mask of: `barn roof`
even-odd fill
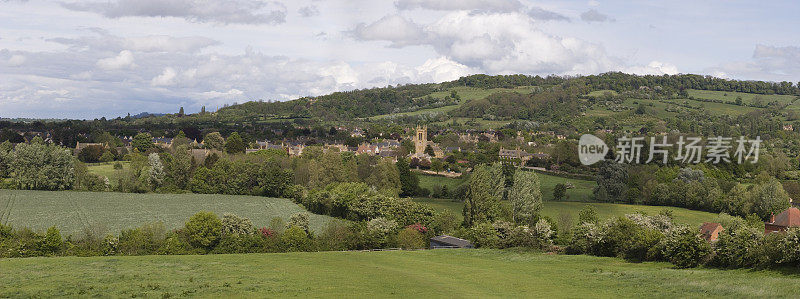
[[[771,224],[773,225],[787,227],[800,227],[800,210],[797,208],[791,207],[775,216],[775,221]]]
[[[445,244],[456,247],[473,247],[473,245],[470,241],[450,236],[446,235],[442,235],[431,238],[431,241],[435,241],[439,243]]]

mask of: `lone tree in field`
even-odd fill
[[[512,221],[520,225],[524,225],[533,226],[541,209],[542,201],[542,195],[540,189],[540,183],[537,175],[531,171],[527,171],[517,170],[513,176],[513,184],[510,189],[509,193],[509,197],[512,207]]]
[[[493,221],[501,215],[501,200],[505,192],[503,171],[499,162],[491,165],[483,165],[477,166],[470,179],[468,187],[468,192],[463,210],[464,219],[464,223],[469,227],[479,223]]]
[[[228,154],[246,153],[246,146],[243,140],[237,132],[233,132],[228,138],[225,144],[225,149]]]
[[[566,197],[566,192],[567,188],[565,184],[561,183],[555,185],[553,192],[553,196],[554,200],[558,201],[564,199],[565,195]]]

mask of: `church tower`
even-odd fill
[[[421,127],[419,126],[416,127],[416,133],[414,139],[415,147],[415,151],[417,155],[421,155],[424,152],[427,145],[427,127],[426,125]]]

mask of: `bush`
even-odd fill
[[[166,230],[162,222],[155,222],[157,223],[148,224],[141,227],[122,231],[119,238],[118,249],[118,253],[126,255],[139,255],[154,254],[161,246],[166,237]]]
[[[40,253],[46,255],[56,255],[62,250],[63,244],[62,238],[58,229],[53,226],[53,227],[48,228],[44,237],[40,240],[39,251]]]
[[[309,224],[309,215],[308,213],[300,212],[301,213],[296,213],[291,216],[289,222],[286,227],[290,227],[295,226],[302,228],[306,233],[310,233]]]
[[[225,213],[221,221],[222,225],[222,234],[229,235],[248,235],[254,233],[254,227],[252,223],[249,219],[237,216],[233,214]]]
[[[498,233],[492,224],[484,222],[476,225],[469,229],[469,239],[474,243],[476,247],[483,248],[495,248],[499,247],[500,243],[500,237]]]
[[[711,248],[708,242],[701,238],[697,231],[689,227],[681,226],[669,231],[664,241],[664,256],[678,268],[691,268],[700,265],[708,257],[711,252]]]
[[[398,227],[397,222],[382,217],[378,217],[367,222],[366,228],[369,242],[373,248],[384,248],[394,245],[394,237]]]
[[[285,251],[293,252],[302,251],[311,251],[312,247],[312,241],[304,229],[300,227],[296,226],[290,226],[281,236],[281,240],[283,244]]]
[[[219,239],[222,229],[222,223],[215,213],[209,212],[198,212],[190,218],[188,222],[185,225],[186,232],[189,237],[190,244],[196,247],[208,249],[212,249]]]
[[[738,226],[731,225],[721,232],[717,241],[714,245],[715,254],[710,262],[715,266],[720,267],[735,268],[753,266],[755,263],[754,258],[751,254],[758,246],[759,241],[763,239],[763,230],[753,228],[742,225]]]
[[[423,235],[420,231],[416,229],[411,227],[407,227],[399,232],[397,237],[399,246],[404,249],[415,249],[424,248],[426,243]]]

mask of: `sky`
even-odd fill
[[[92,119],[102,117],[110,118],[143,112],[174,113],[183,106],[188,114],[206,107],[210,112],[224,105],[254,100],[281,101],[339,91],[412,83],[444,82],[471,74],[584,75],[615,71],[639,74],[666,74],[693,73],[732,79],[800,82],[800,1],[662,1],[390,0],[294,0],[290,1],[200,0],[102,0],[74,1],[0,0],[0,117]]]

